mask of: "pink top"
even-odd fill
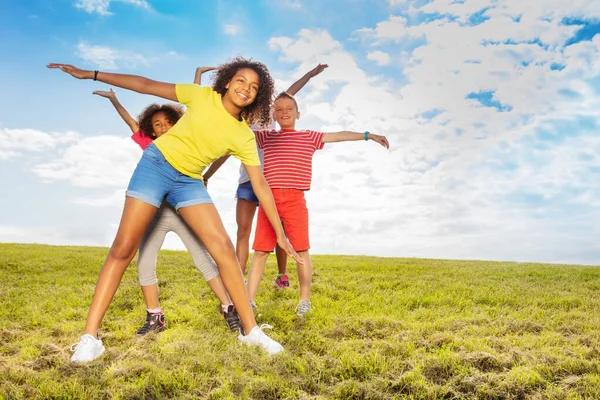
[[[144,150],[154,141],[149,137],[147,136],[140,130],[140,131],[135,132],[131,137],[134,142],[135,142]]]
[[[271,188],[292,188],[302,190],[309,190],[312,177],[312,160],[314,152],[323,148],[322,138],[324,134],[320,132],[310,131],[299,131],[287,129],[277,130],[255,131],[256,139],[258,147],[264,150],[264,176]]]

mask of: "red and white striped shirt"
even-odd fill
[[[263,172],[267,182],[271,188],[291,188],[301,190],[309,190],[312,177],[312,158],[315,151],[324,148],[322,141],[324,133],[312,131],[299,131],[288,129],[281,130],[269,130],[255,131],[256,139],[258,147],[264,150],[264,168]]]

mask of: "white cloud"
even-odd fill
[[[86,196],[77,198],[72,201],[76,204],[85,205],[95,207],[122,207],[125,197],[125,189],[120,189],[115,191],[107,197],[103,190],[102,194],[97,194],[94,196]]]
[[[600,143],[598,134],[600,101],[600,34],[591,40],[563,47],[580,27],[562,24],[564,18],[598,18],[600,11],[592,1],[452,1],[408,2],[387,0],[389,6],[409,7],[409,15],[393,15],[366,27],[348,25],[355,33],[352,38],[334,37],[325,29],[306,30],[268,40],[269,49],[280,57],[279,82],[289,84],[320,62],[331,66],[297,95],[302,115],[297,127],[329,131],[347,129],[385,134],[393,145],[389,152],[372,142],[331,143],[315,155],[313,187],[307,195],[310,214],[312,253],[461,258],[600,263],[599,199]],[[0,227],[0,240],[28,241],[32,238],[61,243],[99,242],[108,245],[116,229],[123,193],[140,152],[129,140],[105,136],[85,137],[64,135],[31,130],[0,130],[0,158],[16,166],[18,158],[32,156],[35,174],[46,183],[44,190],[72,186],[77,190],[63,202],[71,207],[112,214],[98,223],[102,237],[79,239],[81,232],[76,226],[57,233],[45,228]],[[229,234],[235,237],[235,186],[238,162],[230,160],[208,185]],[[488,93],[492,101],[513,108],[505,112],[466,97],[471,93]],[[117,53],[99,51],[96,57],[109,65],[124,63]],[[379,70],[364,58],[375,60],[379,52],[389,55],[389,68]],[[487,20],[472,27],[468,20],[485,7]]]
[[[96,13],[100,15],[110,15],[112,14],[108,9],[112,2],[119,1],[125,3],[134,5],[141,8],[150,9],[149,3],[143,0],[76,0],[75,7],[81,9],[86,12],[91,14]]]
[[[134,52],[115,49],[106,46],[94,45],[88,45],[85,41],[80,41],[77,46],[77,55],[87,63],[91,64],[105,70],[114,70],[118,68],[117,64],[125,66],[125,67],[134,68],[140,65],[147,66],[150,64],[148,59],[142,55]]]
[[[14,129],[0,128],[0,161],[18,158],[29,152],[41,152],[45,150],[52,149],[61,144],[72,142],[77,140],[79,136],[76,132],[56,133],[47,133],[31,129]]]
[[[378,51],[373,51],[368,53],[367,55],[367,59],[374,61],[379,65],[388,65],[390,60],[390,55],[387,53],[380,51],[376,50]]]
[[[390,16],[389,20],[377,23],[376,28],[362,28],[357,30],[356,33],[361,36],[368,39],[374,39],[377,44],[390,40],[396,42],[396,43],[409,37],[417,38],[423,35],[423,33],[410,28],[406,18],[402,16]]]
[[[97,13],[101,15],[108,15],[112,14],[108,10],[111,0],[77,0],[75,3],[75,7],[83,10],[88,13]]]
[[[307,29],[302,29],[298,34],[298,40],[294,41],[287,37],[277,37],[271,38],[268,42],[270,50],[279,50],[283,53],[285,61],[294,62],[301,61],[311,58],[315,55],[323,55],[341,49],[341,44],[337,41],[333,40],[328,32],[323,30],[312,31]]]
[[[72,221],[63,221],[61,225],[45,226],[25,227],[10,225],[0,225],[0,242],[9,243],[29,243],[59,245],[110,246],[116,232],[116,227],[112,226],[105,227],[101,225],[90,227],[88,223],[83,223]]]
[[[280,53],[282,61],[298,65],[292,75],[298,77],[316,62],[328,62],[331,67],[311,83],[312,91],[297,94],[303,112],[299,127],[317,129],[366,129],[389,136],[392,148],[390,160],[376,151],[380,149],[354,144],[337,144],[315,158],[316,177],[310,195],[312,240],[316,252],[347,252],[361,248],[361,242],[378,243],[372,254],[401,254],[409,256],[560,261],[593,263],[600,261],[600,245],[588,240],[590,232],[598,232],[590,221],[600,217],[599,211],[576,211],[576,205],[587,206],[599,193],[586,172],[600,167],[600,159],[580,160],[581,147],[600,153],[600,142],[583,133],[580,138],[540,144],[541,150],[529,149],[537,140],[536,132],[585,117],[600,124],[596,111],[600,105],[599,92],[584,81],[600,76],[600,35],[589,41],[561,48],[578,28],[560,24],[565,16],[594,14],[585,2],[555,4],[551,17],[539,3],[530,7],[509,2],[498,3],[434,1],[422,9],[430,13],[451,13],[459,18],[453,22],[446,18],[410,26],[403,16],[394,16],[371,27],[355,31],[373,45],[386,44],[387,54],[399,54],[406,84],[367,76],[340,42],[321,30],[302,30],[297,36],[272,38],[269,48]],[[493,100],[513,109],[508,113],[467,98],[467,94],[493,91]],[[490,19],[476,26],[464,24],[474,12],[496,5],[485,13]],[[406,53],[401,40],[423,37],[417,48]],[[572,230],[557,210],[571,210]],[[566,89],[581,96],[576,102],[560,93]],[[436,109],[438,116],[425,117],[420,114]],[[563,70],[550,70],[553,63],[565,65]],[[368,204],[368,212],[354,204]],[[533,41],[538,37],[546,45],[542,46]],[[336,190],[331,190],[331,182],[336,182]],[[572,129],[580,129],[574,121]]]
[[[238,25],[232,24],[224,24],[223,27],[224,32],[226,35],[233,36],[237,35],[240,31],[240,27]]]
[[[49,160],[34,166],[32,171],[41,178],[46,183],[65,181],[76,187],[87,188],[126,187],[130,177],[141,155],[139,148],[129,138],[112,136],[97,136],[93,137],[84,137],[62,148]],[[83,202],[80,198],[79,203]]]

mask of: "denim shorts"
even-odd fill
[[[178,208],[200,204],[214,204],[202,180],[194,179],[175,170],[166,160],[160,151],[154,144],[150,144],[143,154],[134,172],[127,189],[126,196],[135,198],[159,208],[164,199],[178,210]]]
[[[259,201],[254,192],[250,182],[245,182],[247,183],[240,184],[236,192],[236,198],[239,199],[245,200],[259,207]]]

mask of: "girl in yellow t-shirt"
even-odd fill
[[[265,125],[270,122],[270,106],[273,94],[273,80],[264,64],[241,58],[237,58],[218,67],[212,89],[191,84],[173,84],[155,81],[139,76],[83,70],[70,65],[50,63],[47,67],[60,69],[78,79],[93,79],[115,86],[185,104],[188,110],[167,134],[156,139],[145,151],[131,179],[126,196],[124,209],[116,237],[101,271],[90,308],[84,333],[75,347],[71,360],[75,362],[91,361],[102,355],[105,349],[97,334],[102,319],[119,285],[125,270],[137,251],[143,235],[164,198],[177,210],[187,224],[204,244],[218,266],[221,278],[240,317],[243,327],[238,339],[243,343],[262,346],[269,354],[283,352],[283,347],[264,333],[256,324],[233,244],[227,234],[217,211],[202,181],[202,171],[214,161],[226,154],[231,154],[244,164],[255,192],[277,235],[278,243],[284,251],[298,262],[302,262],[285,236],[270,189],[262,173],[254,136],[244,119]]]
[[[202,273],[210,288],[221,303],[221,312],[230,330],[239,330],[240,324],[239,318],[220,278],[218,268],[210,256],[204,245],[189,228],[170,204],[163,202],[143,237],[138,252],[137,266],[138,270],[138,278],[146,304],[146,320],[142,327],[135,334],[140,337],[153,331],[158,333],[166,328],[166,318],[160,305],[158,281],[156,272],[157,262],[157,256],[167,233],[173,232],[179,236],[191,256],[196,268]],[[157,138],[167,133],[172,126],[183,116],[183,107],[178,104],[172,103],[160,105],[154,103],[146,107],[141,113],[138,120],[134,119],[118,100],[112,88],[108,91],[96,90],[93,94],[109,99],[111,103],[132,132],[131,138],[144,150]],[[201,73],[215,68],[197,68],[195,83],[200,84]]]

